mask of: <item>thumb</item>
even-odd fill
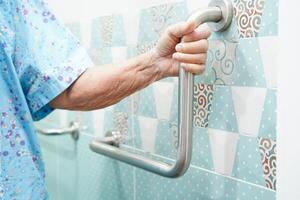
[[[191,20],[190,20],[186,22],[181,22],[177,24],[170,26],[167,31],[168,35],[172,36],[173,37],[180,38],[187,34],[188,34],[194,31],[196,27],[196,25],[195,21]]]

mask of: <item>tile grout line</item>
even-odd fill
[[[203,168],[195,165],[191,164],[191,168],[192,167],[196,169],[202,170],[216,175],[225,177],[226,178],[239,182],[241,182],[245,184],[251,185],[255,187],[261,188],[262,189],[267,190],[271,192],[275,192],[276,194],[276,191],[268,188],[264,186],[249,182],[241,179],[226,175],[218,173],[214,171]]]

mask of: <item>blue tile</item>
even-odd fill
[[[57,147],[59,151],[58,153],[59,159],[59,173],[54,177],[58,180],[59,188],[58,193],[59,199],[70,199],[79,200],[84,199],[89,200],[104,199],[117,200],[122,199],[129,200],[133,199],[133,184],[127,184],[129,183],[133,183],[133,169],[129,166],[95,153],[90,150],[88,146],[92,138],[85,136],[81,136],[77,143],[68,137],[61,137]]]
[[[148,86],[148,87],[144,89],[139,92],[139,102],[138,106],[137,115],[147,117],[156,118],[156,110],[154,97],[153,92],[153,88],[152,86]]]
[[[211,112],[209,116],[209,120],[208,125],[209,128],[219,129],[232,132],[238,132],[237,124],[236,119],[232,97],[231,91],[230,87],[224,86],[216,86],[215,89],[213,96]]]
[[[278,34],[278,20],[279,16],[278,13],[279,9],[278,4],[279,6],[279,0],[275,0],[271,1],[270,0],[266,0],[265,3],[265,5],[263,13],[261,20],[261,25],[258,36],[277,36]]]
[[[238,145],[235,161],[232,175],[240,179],[256,184],[260,185],[265,186],[265,181],[263,177],[263,173],[261,161],[261,157],[259,149],[259,146],[256,138],[253,138],[245,136],[240,136],[239,140]]]
[[[250,38],[252,39],[241,39],[237,47],[236,54],[236,66],[233,75],[232,85],[241,86],[249,86],[262,87],[266,87],[266,83],[264,74],[264,70],[262,61],[259,48],[259,44],[258,39],[254,38]]]
[[[207,129],[194,127],[193,142],[193,152],[191,164],[210,170],[213,170],[213,163],[211,154],[211,150],[210,146],[209,137],[207,131]]]
[[[49,137],[41,135],[38,136],[38,137],[41,148],[43,159],[44,160],[46,177],[45,176],[47,190],[51,199],[57,199],[59,198],[58,193],[58,176],[57,176],[59,171],[58,160],[57,139],[59,138],[55,137]]]
[[[277,113],[277,90],[275,89],[268,89],[267,92],[264,105],[264,109],[262,113],[262,117],[261,119],[259,133],[259,137],[273,139],[271,140],[275,140],[277,139],[276,135],[276,131]]]
[[[178,140],[178,128],[176,123],[173,123],[173,124],[168,121],[160,121],[158,127],[157,133],[156,134],[155,153],[162,156],[175,159],[177,154]]]
[[[195,168],[190,168],[186,174],[182,177],[177,179],[171,179],[165,178],[137,169],[136,172],[136,200],[192,200],[232,200],[236,199],[243,200],[257,200],[261,199],[266,200],[275,200],[276,196],[275,192],[271,191],[241,182],[217,175]]]

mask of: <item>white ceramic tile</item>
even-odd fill
[[[155,101],[156,111],[158,119],[162,119],[169,120],[170,118],[171,105],[172,103],[174,88],[174,84],[171,82],[157,82],[153,84],[153,90]]]
[[[174,3],[178,2],[182,2],[182,0],[140,0],[139,3],[138,2],[140,8],[147,8],[155,6],[158,6],[164,4]]]
[[[112,54],[113,63],[116,63],[124,61],[127,59],[127,47],[126,47],[120,46],[122,47],[113,47],[111,48]]]
[[[266,82],[267,83],[267,87],[277,87],[277,80],[278,60],[278,37],[259,37],[260,52],[263,64]]]
[[[64,110],[59,110],[60,124],[62,127],[66,127],[70,124],[67,123],[69,123],[68,118],[68,111]]]
[[[137,45],[137,42],[139,30],[139,12],[137,9],[133,9],[132,11],[127,13],[123,15],[125,33],[126,35],[126,39],[127,45],[129,45],[133,46]]]
[[[156,135],[158,124],[158,120],[153,118],[143,117],[138,117],[138,119],[140,130],[140,134],[142,145],[143,150],[148,151],[146,152],[154,153],[155,151],[155,145]]]
[[[95,136],[102,136],[106,133],[103,133],[104,115],[104,110],[94,110],[96,111],[92,111],[93,128]]]
[[[236,116],[237,122],[238,124],[239,132],[251,136],[256,137],[258,134],[260,122],[264,104],[264,102],[266,94],[266,89],[262,88],[246,87],[232,87],[232,95]]]
[[[209,138],[211,150],[211,153],[214,165],[214,168],[216,172],[226,175],[231,175],[233,167],[236,154],[237,144],[239,136],[237,133],[235,133],[214,129],[208,129]]]
[[[188,12],[191,13],[196,10],[199,9],[207,7],[210,1],[211,0],[203,0],[199,1],[191,0],[186,0],[188,8]]]

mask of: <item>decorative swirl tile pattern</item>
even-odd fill
[[[182,21],[186,18],[187,12],[186,4],[182,1],[183,2],[169,3],[155,6],[151,7],[141,10],[140,19],[140,30],[138,38],[138,44],[142,44],[156,42],[167,27],[180,21]]]
[[[261,157],[264,175],[266,186],[271,189],[276,190],[276,159],[276,141],[270,140],[272,139],[258,138],[259,146]]]
[[[179,145],[178,136],[178,127],[177,123],[173,122],[169,124],[169,128],[172,136],[172,140],[173,148],[176,149],[177,149]]]
[[[263,11],[265,3],[265,0],[234,0],[234,15],[235,15],[239,31],[240,31],[240,37],[256,37],[258,34],[261,24]]]
[[[231,85],[232,83],[232,77],[234,73],[237,66],[236,65],[236,55],[237,43],[219,39],[217,40],[213,40],[209,41],[209,45],[210,47],[208,51],[208,57],[206,63],[207,68],[205,74],[204,72],[203,76],[196,77],[196,81],[203,83],[206,83],[220,85]]]
[[[129,117],[127,113],[119,112],[113,112],[113,126],[115,131],[117,131],[121,133],[121,135],[125,136],[124,139],[125,140],[126,140],[126,136],[128,136],[128,121]],[[124,142],[126,141],[121,141]]]
[[[137,51],[138,55],[141,54],[145,53],[149,51],[154,47],[155,47],[156,43],[148,43],[146,44],[141,44],[137,45]]]
[[[165,5],[157,6],[151,8],[150,13],[152,14],[153,20],[153,28],[158,37],[161,36],[161,35],[163,31],[170,23],[170,19],[172,19],[172,11],[174,8],[172,4],[163,4]]]
[[[102,39],[103,43],[103,47],[110,47],[112,44],[113,29],[114,17],[112,14],[111,16],[107,16],[100,18],[100,20],[102,25],[101,30]]]
[[[208,127],[208,120],[211,109],[212,104],[213,90],[213,85],[197,84],[198,85],[194,85],[194,108],[193,112],[194,118],[194,122],[195,126],[204,128]]]

